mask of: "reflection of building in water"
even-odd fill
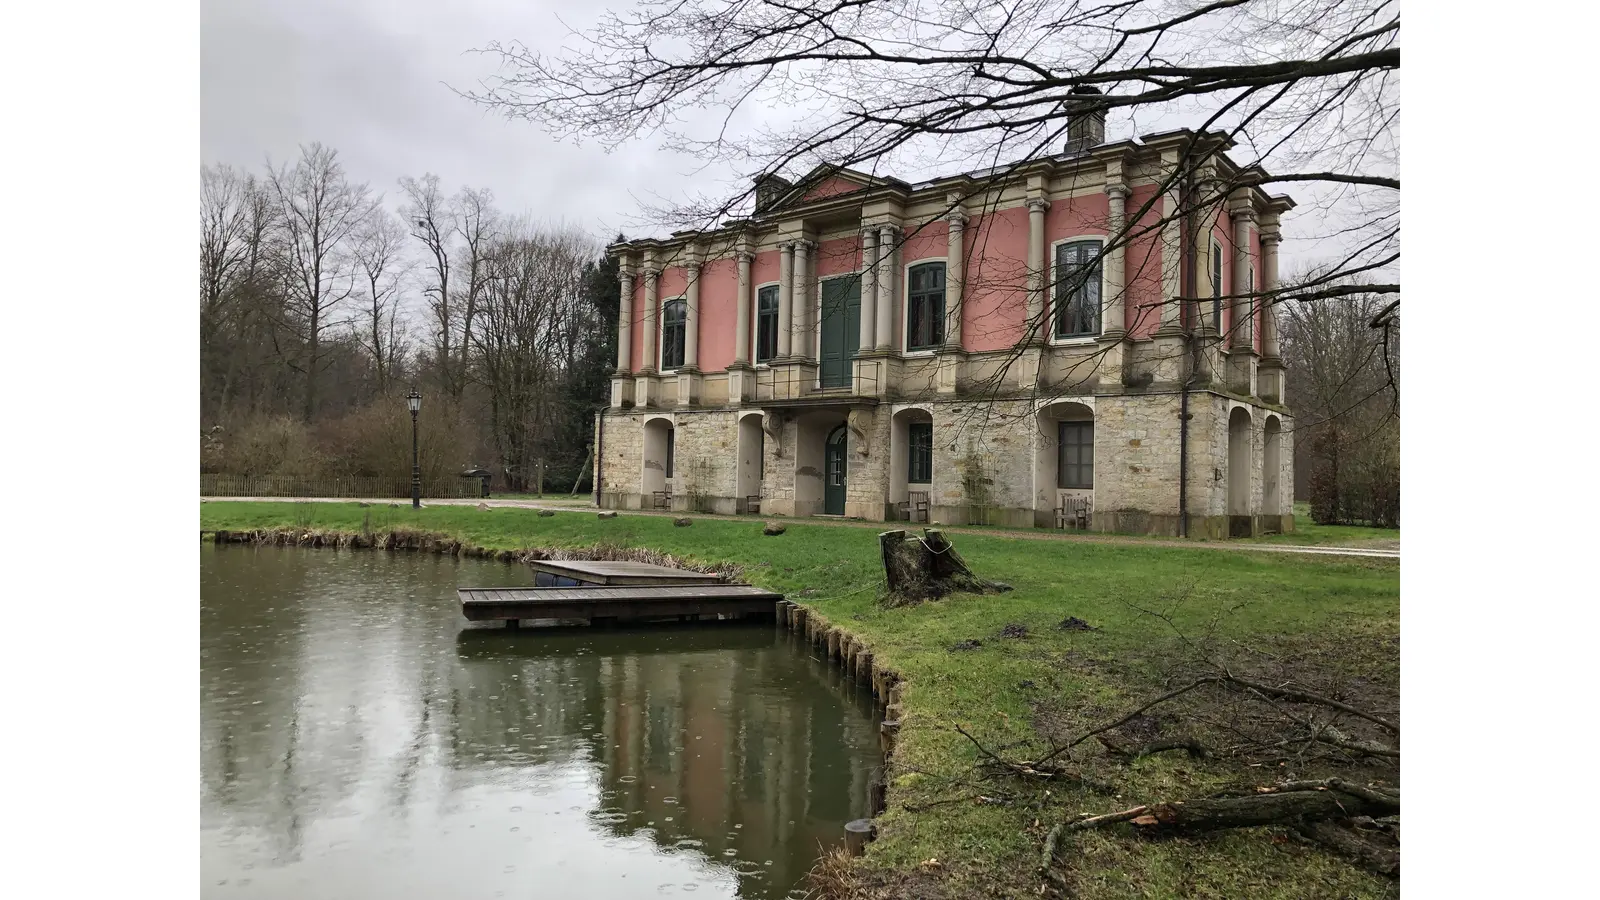
[[[870,707],[841,703],[824,667],[780,645],[761,652],[740,652],[710,665],[698,665],[695,655],[634,656],[601,661],[607,743],[598,749],[609,806],[640,813],[617,825],[626,831],[652,821],[658,842],[668,846],[684,838],[705,842],[700,851],[717,860],[732,848],[740,860],[773,860],[767,873],[773,884],[793,884],[818,855],[818,847],[840,843],[843,823],[866,813],[868,787],[877,757]]]

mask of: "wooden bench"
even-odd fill
[[[671,509],[672,495],[670,490],[653,491],[653,509]]]

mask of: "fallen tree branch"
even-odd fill
[[[1325,696],[1293,688],[1271,686],[1228,674],[1216,679],[1242,687],[1254,690],[1275,698],[1320,704],[1377,724],[1389,731],[1398,734],[1400,730],[1398,725],[1385,719],[1344,703]]]
[[[1108,740],[1104,735],[1099,735],[1098,740],[1109,752],[1130,762],[1159,753],[1175,750],[1184,750],[1193,758],[1207,758],[1213,755],[1212,750],[1193,738],[1181,738],[1152,742],[1141,747],[1131,749],[1122,747]]]
[[[1182,695],[1202,685],[1219,681],[1216,676],[1206,676],[1188,683],[1183,686],[1151,700],[1131,712],[1116,720],[1091,730],[1068,743],[1057,748],[1034,762],[1032,766],[1037,766],[1046,762],[1082,743],[1090,738],[1125,724],[1152,707]]]
[[[1399,799],[1366,789],[1355,789],[1336,778],[1323,783],[1295,784],[1291,790],[1275,789],[1249,796],[1164,802],[1069,823],[1069,830],[1078,830],[1129,821],[1139,833],[1147,835],[1183,834],[1235,828],[1276,825],[1296,826],[1300,824],[1361,816],[1378,817],[1399,813]]]
[[[1096,816],[1084,817],[1064,824],[1067,831],[1084,830],[1129,821],[1149,813],[1150,807],[1146,805],[1141,805],[1123,811]]]
[[[1381,847],[1363,839],[1354,831],[1329,821],[1304,822],[1296,826],[1295,831],[1306,839],[1330,849],[1381,875],[1393,878],[1399,878],[1400,854],[1398,850]]]

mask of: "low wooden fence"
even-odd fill
[[[223,497],[325,497],[348,498],[408,498],[411,494],[411,480],[370,477],[299,477],[295,476],[206,474],[200,475],[200,492],[202,496]],[[423,480],[420,493],[427,499],[473,498],[481,496],[481,483],[477,478],[452,477],[436,481]]]

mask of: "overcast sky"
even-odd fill
[[[353,180],[366,181],[396,206],[399,176],[435,172],[449,192],[465,185],[491,188],[501,209],[579,225],[605,238],[632,224],[641,203],[660,195],[661,184],[715,191],[732,173],[701,171],[701,164],[643,140],[611,154],[550,139],[535,125],[505,120],[456,95],[450,88],[468,89],[494,68],[490,58],[467,52],[495,40],[520,40],[532,47],[552,48],[568,34],[558,17],[577,29],[594,20],[593,3],[565,0],[202,0],[202,159],[260,170],[268,153],[276,162],[295,156],[299,144],[318,141],[337,149]]]
[[[700,194],[726,198],[743,185],[742,173],[680,154],[650,138],[633,141],[612,153],[550,139],[534,124],[504,119],[455,94],[495,71],[493,58],[470,52],[497,40],[551,51],[594,22],[598,6],[628,4],[625,0],[202,0],[202,159],[260,171],[269,153],[275,162],[293,158],[301,144],[319,141],[338,150],[350,176],[385,194],[391,209],[399,205],[398,177],[436,172],[448,193],[465,186],[492,189],[499,209],[549,222],[578,225],[604,241],[623,231],[631,237],[659,234],[660,228],[643,224],[646,204],[669,205]],[[1338,231],[1305,201],[1315,188],[1301,185],[1293,192],[1303,208],[1286,219],[1285,272],[1300,260],[1325,255],[1312,234]],[[1109,121],[1110,139],[1199,123],[1181,114],[1141,109],[1139,121]],[[795,110],[751,110],[743,124],[792,118]],[[891,174],[914,181],[934,173],[897,171]]]

